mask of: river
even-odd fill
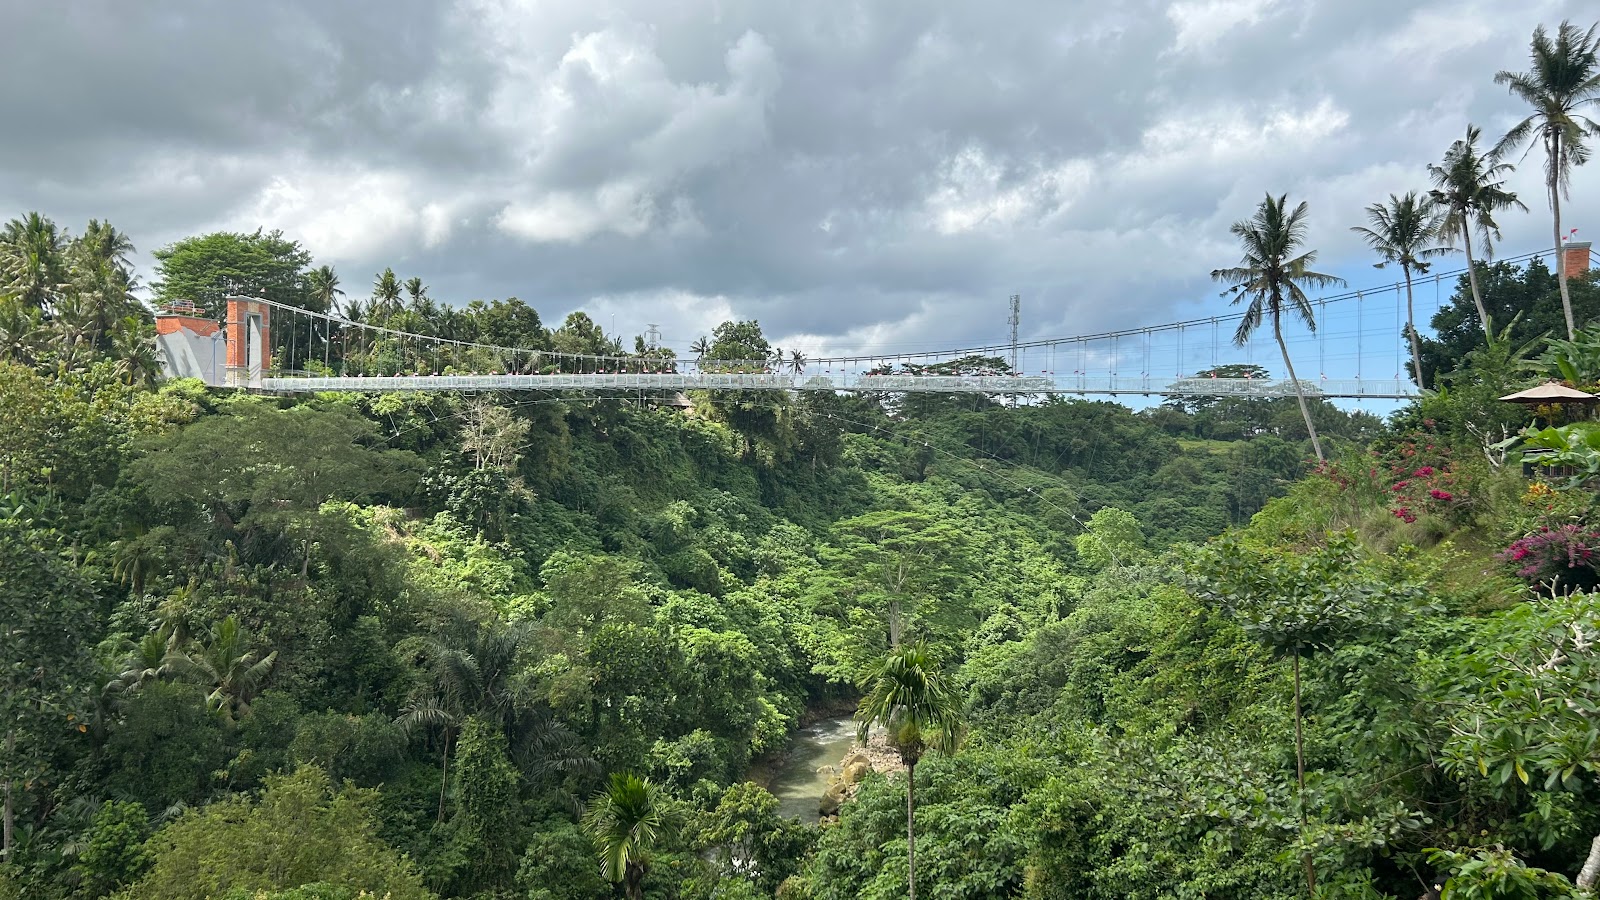
[[[780,802],[780,814],[807,822],[819,820],[819,804],[839,764],[855,743],[856,725],[849,716],[822,720],[799,730],[784,753],[772,762],[763,784]]]

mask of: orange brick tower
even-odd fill
[[[234,296],[226,298],[227,371],[229,384],[235,386],[260,386],[263,371],[270,368],[271,355],[270,334],[270,306],[261,299]]]
[[[1569,241],[1563,245],[1563,261],[1564,271],[1568,279],[1585,277],[1590,269],[1591,243],[1587,241],[1579,242]]]

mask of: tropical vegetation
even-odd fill
[[[628,344],[577,311],[553,329],[515,297],[464,302],[388,267],[360,289],[282,232],[208,233],[161,247],[148,289],[133,276],[131,239],[101,220],[73,236],[40,213],[20,215],[0,232],[0,843],[0,899],[303,900],[446,897],[839,900],[862,898],[1592,898],[1600,873],[1600,426],[1585,405],[1511,406],[1498,397],[1549,380],[1591,392],[1600,385],[1600,279],[1552,272],[1542,259],[1489,262],[1471,256],[1514,200],[1501,186],[1508,165],[1472,131],[1433,172],[1437,191],[1397,193],[1367,208],[1359,234],[1409,281],[1458,236],[1470,259],[1428,324],[1395,329],[1426,392],[1381,420],[1301,391],[1295,398],[1174,396],[1143,409],[1063,398],[809,392],[321,393],[282,398],[156,377],[149,299],[216,316],[225,296],[244,294],[373,326],[347,338],[320,316],[278,317],[272,336],[280,367],[309,372],[664,370],[677,359],[641,335]],[[1308,208],[1271,193],[1234,229],[1241,263],[1213,273],[1244,310],[1239,343],[1269,324],[1292,380],[1283,317],[1313,328],[1309,290],[1336,280],[1317,272]],[[790,817],[770,788],[797,729],[852,716],[867,751],[827,816]],[[708,368],[805,371],[807,354],[773,347],[757,321],[725,321],[689,350]],[[901,371],[1007,373],[1007,360],[980,355]],[[1222,361],[1198,377],[1264,377],[1253,363]],[[1567,59],[1590,39],[1563,26],[1547,49]],[[397,333],[459,341],[434,357]]]

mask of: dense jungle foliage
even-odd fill
[[[1600,825],[1600,643],[1592,491],[1600,449],[1581,410],[1546,407],[1524,439],[1557,468],[1524,476],[1515,439],[1531,412],[1492,399],[1550,375],[1590,389],[1600,380],[1600,334],[1429,343],[1427,358],[1444,389],[1382,421],[1317,403],[1311,410],[1331,461],[1316,467],[1295,400],[1174,401],[1143,411],[1083,400],[748,395],[653,396],[338,394],[281,399],[152,380],[134,337],[150,328],[142,306],[107,302],[132,283],[99,222],[78,239],[56,236],[55,299],[13,293],[0,311],[0,662],[5,822],[0,898],[595,898],[886,898],[906,895],[906,776],[868,773],[834,821],[789,821],[748,774],[802,723],[881,696],[899,643],[944,686],[915,779],[917,890],[939,898],[1295,897],[1418,897],[1567,897]],[[385,273],[372,301],[419,327],[446,314],[462,333],[623,350],[585,317],[548,332],[515,301],[441,307]],[[164,279],[210,304],[202,263],[285,257],[296,277],[269,283],[308,304],[324,280],[292,242],[260,234],[210,236],[163,251]],[[1547,271],[1481,269],[1492,308],[1561,310]],[[770,349],[753,321],[718,328],[711,358],[761,359]],[[1464,279],[1440,328],[1474,306]],[[1571,291],[1583,311],[1598,290],[1591,277]],[[882,716],[902,739],[910,733],[889,702]]]

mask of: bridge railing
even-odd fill
[[[1053,375],[969,376],[773,373],[729,374],[670,373],[652,374],[555,374],[266,377],[262,382],[264,390],[288,392],[343,391],[484,391],[488,390],[659,391],[710,390],[763,391],[842,391],[868,393],[976,393],[994,395],[1119,395],[1266,398],[1293,396],[1295,383],[1277,379],[1154,378],[1146,375],[1122,376],[1076,374]],[[1326,379],[1300,379],[1301,392],[1313,397],[1397,399],[1415,396],[1414,386],[1398,380]]]

